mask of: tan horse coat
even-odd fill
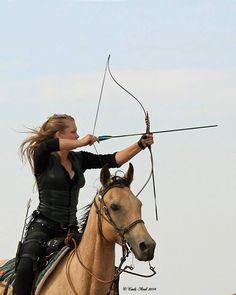
[[[39,295],[106,295],[110,283],[99,282],[100,280],[111,281],[114,275],[115,261],[115,242],[120,244],[121,238],[117,231],[105,218],[102,219],[102,228],[103,238],[98,229],[98,216],[94,204],[90,211],[88,220],[84,234],[79,246],[76,249],[79,259],[75,252],[67,254],[53,272],[42,287]],[[109,210],[111,216],[113,221],[119,228],[126,227],[133,222],[141,218],[141,203],[133,194],[128,187],[120,188],[114,187],[105,194],[104,199],[107,208],[111,209],[113,203],[120,209],[116,211]],[[145,261],[152,259],[155,247],[155,243],[147,231],[144,223],[137,223],[125,236],[137,259]],[[101,177],[103,186],[107,185],[110,179],[110,174],[101,172]],[[127,173],[129,182],[132,182],[133,174],[130,167]],[[0,285],[0,294],[4,293]],[[84,266],[81,266],[80,258]],[[99,204],[98,196],[96,202]],[[104,217],[105,213],[101,212]],[[67,268],[69,271],[68,277]]]

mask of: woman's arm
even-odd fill
[[[81,138],[75,139],[67,139],[59,138],[59,149],[62,150],[67,150],[69,151],[75,149],[79,147],[87,146],[88,145],[92,145],[93,143],[97,141],[97,137],[89,134]]]
[[[139,141],[139,142],[132,145],[120,151],[119,151],[115,154],[115,158],[118,165],[122,165],[127,162],[143,149],[153,144],[153,135],[151,134],[146,134],[145,139],[143,136]]]

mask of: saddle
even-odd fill
[[[61,250],[53,253],[48,261],[47,265],[40,271],[35,280],[34,287],[33,286],[34,291],[33,294],[35,294],[35,295],[39,294],[42,287],[45,282],[49,276],[53,271],[62,258],[70,251],[71,251],[71,248],[68,246],[64,246]]]
[[[71,236],[67,236],[65,241],[61,238],[57,238],[50,240],[47,244],[47,248],[46,250],[47,256],[41,258],[38,263],[39,267],[36,275],[35,280],[33,285],[32,294],[39,295],[42,288],[47,279],[54,270],[57,265],[61,260],[68,252],[72,250]],[[13,258],[0,267],[0,283],[2,282],[6,289],[9,288],[13,288],[14,283],[15,279],[15,268],[16,258]],[[112,288],[108,294],[111,295],[119,295],[119,276],[114,283]]]
[[[63,257],[72,249],[69,245],[65,246],[63,238],[57,238],[50,240],[47,244],[46,252],[47,256],[41,258],[38,262],[38,271],[35,278],[33,290],[33,294],[38,294],[44,283],[48,277],[52,272]],[[0,281],[8,288],[12,288],[14,284],[15,278],[15,269],[16,257],[3,264],[0,268]]]

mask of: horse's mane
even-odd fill
[[[88,218],[93,202],[92,200],[92,202],[88,204],[81,208],[82,214],[83,215],[79,218],[78,222],[79,232],[80,232],[82,236],[83,234],[87,224]]]

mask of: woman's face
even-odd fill
[[[66,123],[67,127],[62,131],[58,131],[57,133],[57,137],[63,139],[77,139],[79,136],[77,132],[77,128],[74,120],[66,120]]]

